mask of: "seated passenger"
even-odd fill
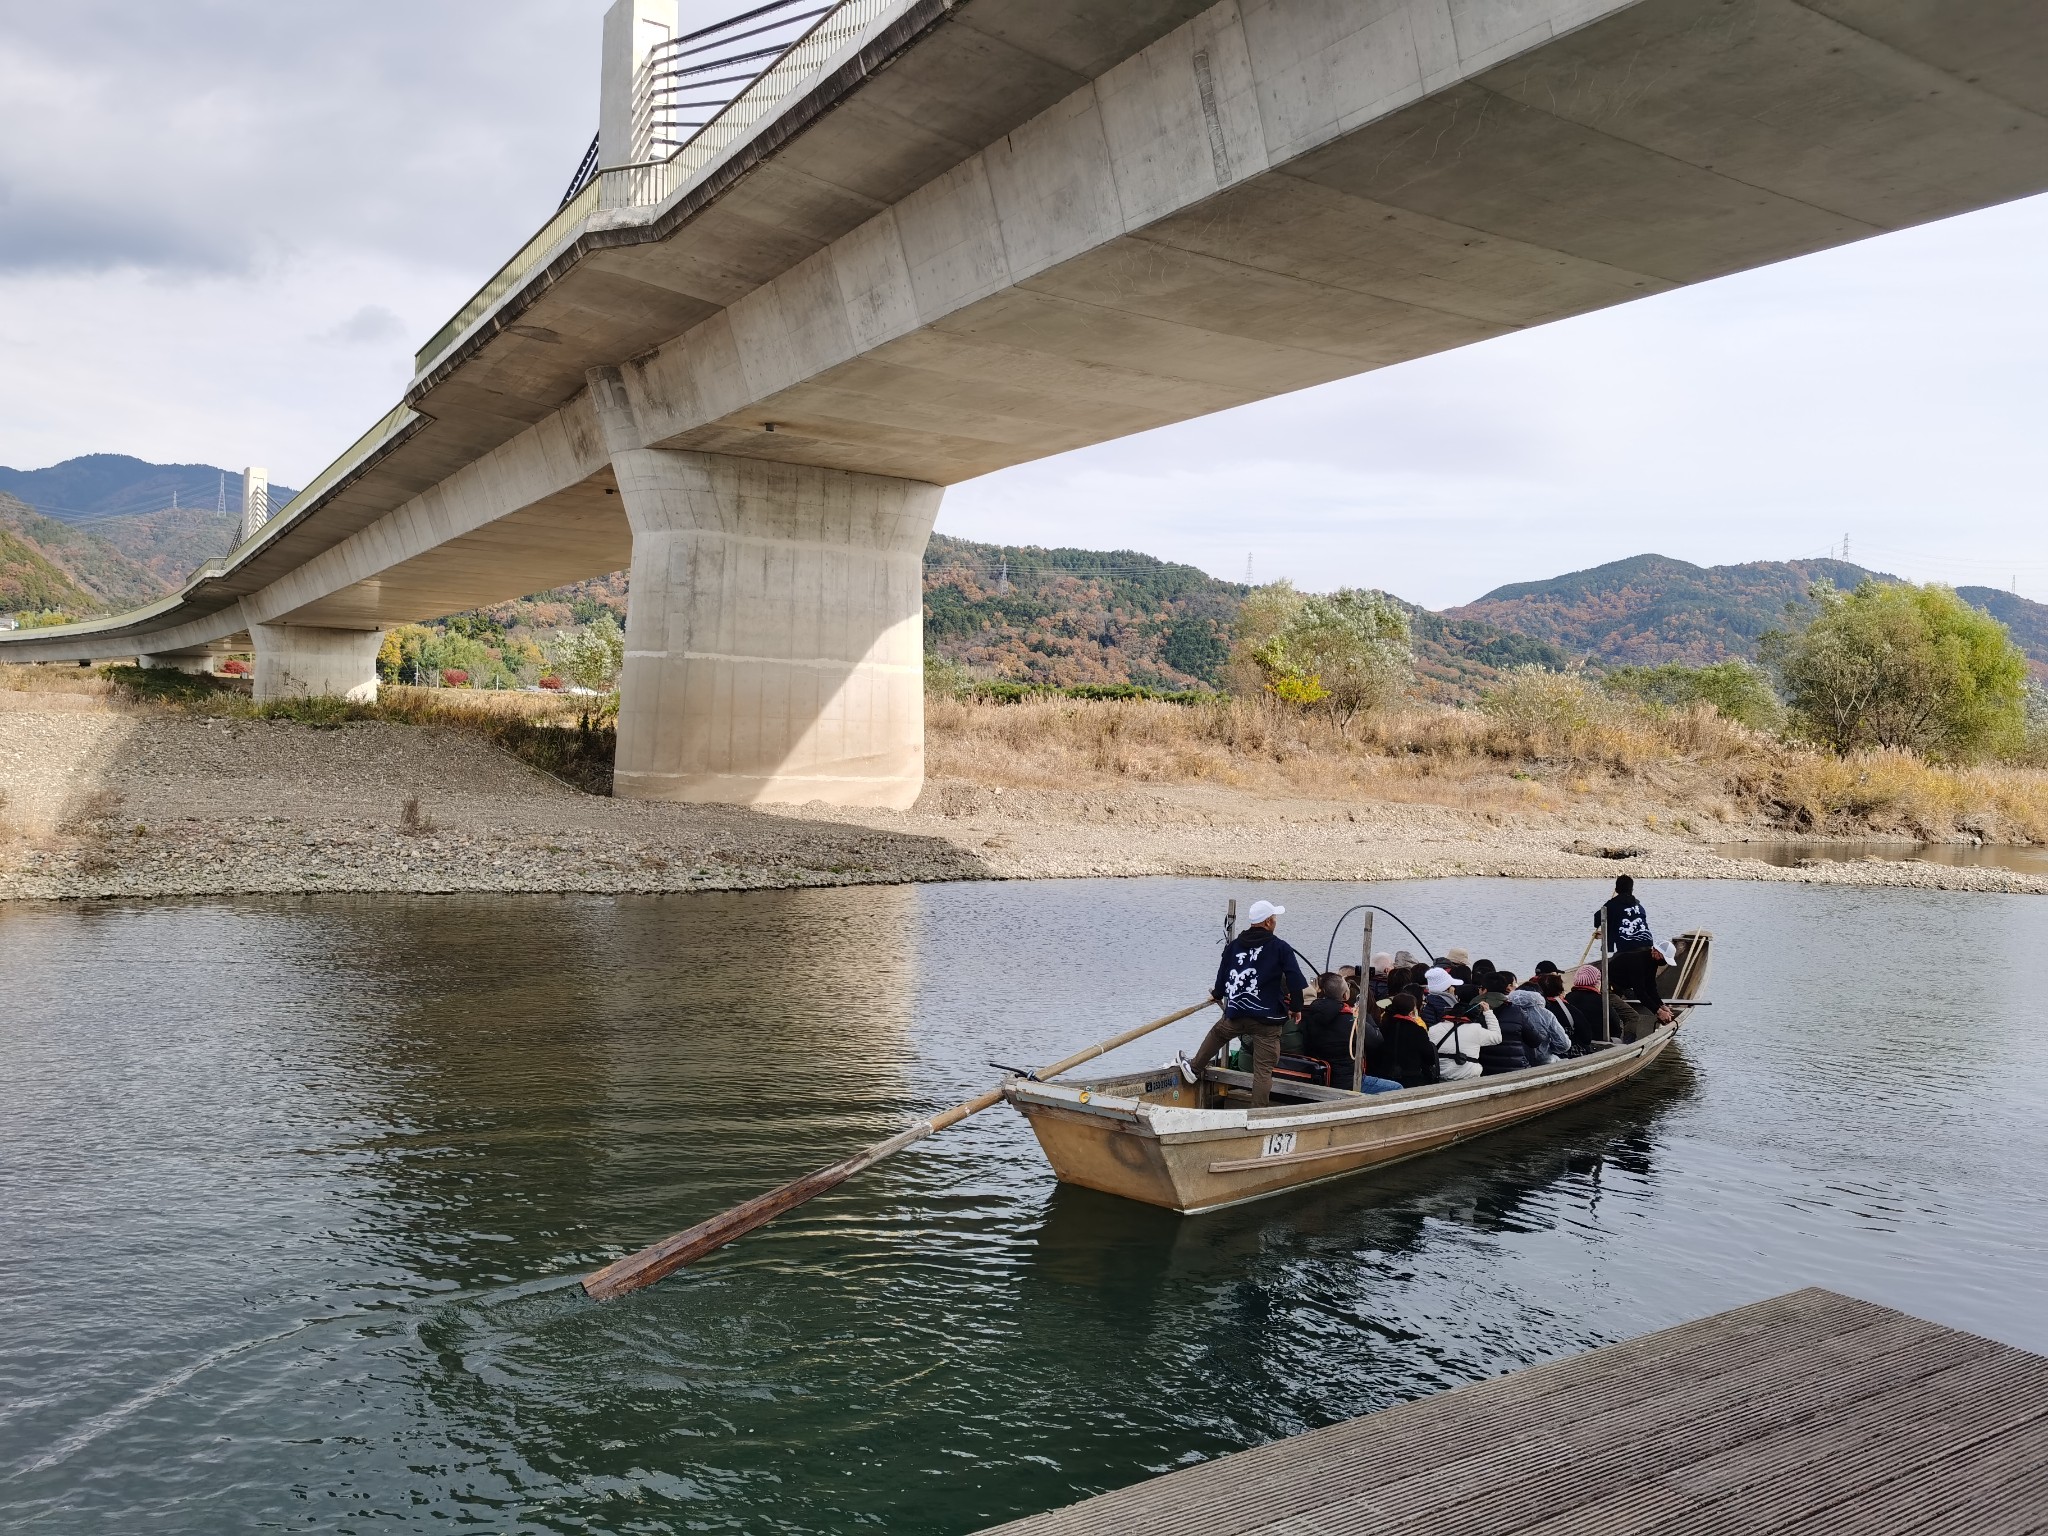
[[[1437,1052],[1422,1022],[1417,1015],[1418,1003],[1413,993],[1402,991],[1390,998],[1381,1026],[1383,1045],[1377,1060],[1372,1063],[1377,1072],[1405,1087],[1422,1086],[1439,1082]]]
[[[1485,1004],[1479,1000],[1475,984],[1467,982],[1470,994],[1459,1011],[1452,1012],[1428,1029],[1429,1039],[1437,1051],[1439,1078],[1448,1081],[1472,1079],[1482,1075],[1483,1068],[1479,1052],[1487,1046],[1498,1044],[1502,1041],[1501,1027]]]
[[[1566,980],[1560,973],[1552,972],[1540,972],[1532,979],[1539,983],[1546,1010],[1559,1026],[1569,1047],[1565,1055],[1577,1054],[1576,1046],[1570,1046],[1573,1018],[1565,1002]]]
[[[1456,980],[1449,971],[1440,966],[1428,968],[1423,978],[1426,991],[1422,1007],[1422,1017],[1425,1023],[1433,1025],[1451,1013],[1455,1006]]]
[[[1517,995],[1511,992],[1515,978],[1511,972],[1496,971],[1491,981],[1503,990],[1481,994],[1480,1002],[1494,1017],[1501,1031],[1500,1042],[1482,1047],[1479,1053],[1483,1075],[1500,1075],[1536,1064],[1536,1056],[1543,1043],[1542,1034],[1524,1016],[1520,1006],[1513,1001]]]
[[[1545,977],[1533,976],[1511,993],[1506,1006],[1509,1011],[1520,1015],[1535,1035],[1536,1041],[1529,1052],[1532,1065],[1542,1065],[1570,1057],[1573,1053],[1571,1038],[1563,1021],[1553,1015],[1545,1000],[1546,986],[1559,984],[1562,980],[1553,975]]]
[[[1304,1009],[1300,1019],[1302,1042],[1296,1053],[1322,1061],[1329,1067],[1328,1081],[1331,1086],[1348,1087],[1353,1076],[1352,1037],[1354,1014],[1347,985],[1340,973],[1326,972],[1318,977],[1316,998]]]
[[[1510,971],[1495,969],[1481,981],[1481,998],[1497,1015],[1513,989],[1517,977]]]
[[[1599,969],[1597,965],[1587,964],[1579,967],[1572,977],[1572,985],[1564,1000],[1572,1019],[1571,1034],[1576,1054],[1582,1054],[1601,1048],[1603,1019]]]

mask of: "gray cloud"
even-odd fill
[[[71,0],[63,6],[11,7],[0,36],[1,271],[91,271],[126,265],[177,274],[246,272],[314,250],[345,250],[486,270],[546,219],[595,121],[599,4],[464,0],[426,6],[383,0],[282,7],[256,0],[150,5]]]
[[[315,340],[323,343],[354,346],[375,345],[402,339],[407,335],[407,329],[400,317],[390,309],[380,305],[366,305],[338,325],[315,336]]]

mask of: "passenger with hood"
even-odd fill
[[[1603,1014],[1600,987],[1600,970],[1595,964],[1580,965],[1573,975],[1571,987],[1563,999],[1571,1018],[1571,1036],[1576,1054],[1585,1054],[1602,1048]]]
[[[1552,978],[1533,976],[1510,993],[1502,1017],[1504,1021],[1510,1013],[1520,1018],[1533,1038],[1528,1047],[1531,1065],[1543,1065],[1570,1057],[1574,1053],[1570,1035],[1562,1023],[1550,1010],[1545,1001],[1544,983]]]

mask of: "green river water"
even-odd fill
[[[1652,1073],[1611,1098],[1401,1169],[1193,1220],[1054,1185],[1022,1120],[1000,1108],[908,1153],[662,1287],[602,1309],[582,1299],[578,1274],[987,1085],[988,1059],[1042,1061],[1206,992],[1224,897],[1280,893],[1284,932],[1319,957],[1332,919],[1354,899],[1379,899],[1430,937],[1514,967],[1577,956],[1599,888],[1589,883],[1479,881],[1232,888],[1208,880],[986,884],[666,898],[382,898],[0,907],[0,1527],[16,1532],[493,1531],[963,1532],[1255,1443],[1813,1282],[2046,1349],[2048,1054],[2028,964],[2048,947],[2048,904],[2034,898],[1711,882],[1646,886],[1653,922],[1717,932],[1712,1000]],[[1153,1063],[1200,1034],[1200,1018],[1129,1053]]]

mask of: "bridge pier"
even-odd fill
[[[641,447],[619,375],[604,369],[592,376],[592,393],[634,539],[614,791],[622,797],[746,804],[772,802],[908,808],[923,785],[922,554],[940,503],[942,488],[922,482],[751,458]]]
[[[329,696],[356,702],[375,702],[378,690],[376,659],[383,637],[382,631],[335,629],[300,625],[251,623],[248,627],[255,655],[254,697],[257,702]]]

